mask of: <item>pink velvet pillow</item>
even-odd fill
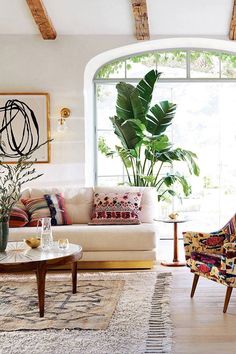
[[[141,208],[141,200],[142,194],[139,192],[126,192],[122,193],[94,193],[94,201],[92,215],[90,224],[140,224],[139,215]]]

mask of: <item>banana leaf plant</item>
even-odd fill
[[[116,85],[117,92],[116,115],[110,118],[114,128],[114,132],[119,139],[120,145],[115,146],[115,151],[108,147],[104,138],[100,137],[98,144],[99,151],[108,157],[112,157],[117,154],[121,159],[125,168],[129,185],[136,186],[150,186],[156,188],[158,195],[158,200],[164,199],[168,196],[176,196],[176,185],[180,185],[184,195],[187,196],[191,193],[191,187],[185,176],[177,172],[173,172],[174,162],[179,161],[185,162],[190,174],[198,176],[200,171],[196,162],[197,156],[191,151],[173,147],[167,134],[165,134],[166,130],[171,124],[176,112],[176,104],[166,101],[162,101],[152,106],[151,104],[154,87],[161,74],[161,73],[155,70],[150,70],[136,87],[128,83],[121,82]],[[163,174],[163,167],[169,165],[168,172]]]

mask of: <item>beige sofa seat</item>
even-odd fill
[[[84,251],[138,251],[151,250],[156,247],[155,236],[155,228],[151,225],[147,224],[135,225],[95,225],[75,224],[77,225],[57,226],[52,227],[53,233],[53,237],[55,241],[61,238],[68,238],[71,243],[80,244],[83,248]],[[10,241],[20,241],[27,237],[37,236],[36,227],[25,227],[21,228],[10,229]]]

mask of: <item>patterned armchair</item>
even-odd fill
[[[228,287],[227,288],[223,311],[225,313],[227,310],[228,305],[233,288],[236,287],[236,213],[227,224],[223,228],[216,232],[209,233],[191,232],[183,232],[185,253],[187,265],[194,274],[193,284],[191,292],[191,296],[193,298],[198,281],[200,275],[201,276],[220,283]]]

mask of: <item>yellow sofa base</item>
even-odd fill
[[[155,261],[151,260],[147,260],[143,261],[82,261],[78,262],[78,270],[86,270],[114,269],[150,269],[155,265]],[[57,267],[57,269],[70,269],[70,265],[65,266]]]

